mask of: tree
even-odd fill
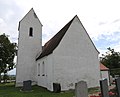
[[[109,48],[107,48],[109,50],[106,52],[106,55],[103,54],[101,58],[101,60],[100,60],[102,64],[103,64],[111,70],[111,74],[113,75],[113,74],[120,74],[120,72],[118,72],[119,70],[118,68],[120,68],[120,53],[115,51],[114,49],[111,49],[110,47]],[[114,70],[114,71],[113,71]],[[114,72],[114,73],[113,73]]]
[[[15,63],[14,62],[14,58],[16,54],[17,50],[17,46],[16,43],[11,43],[9,39],[7,38],[9,37],[4,34],[0,35],[0,83],[1,81],[1,73],[7,74],[6,73],[14,68]]]
[[[115,50],[110,48],[111,47],[107,48],[108,50],[106,53],[106,55],[103,54],[101,58],[101,63],[102,63],[106,66],[111,69],[116,68],[120,68],[120,53],[119,52],[115,52]]]

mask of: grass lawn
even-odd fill
[[[93,94],[99,92],[100,92],[100,87],[95,87],[93,88],[89,88],[88,91],[89,94]]]
[[[72,91],[63,92],[59,93],[54,93],[50,92],[47,90],[38,86],[32,86],[32,90],[34,91],[28,92],[24,92],[19,90],[22,88],[16,88],[13,83],[8,83],[10,84],[0,84],[0,97],[73,97],[74,96],[74,92]]]

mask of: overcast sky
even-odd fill
[[[35,11],[40,20],[43,25],[43,44],[54,35],[68,22],[76,15],[79,17],[82,23],[93,41],[96,47],[100,52],[100,53],[104,53],[107,49],[109,47],[113,48],[118,51],[120,51],[120,0],[0,0],[0,34],[5,33],[7,34],[12,42],[17,42],[18,36],[18,24],[19,22],[32,7]]]

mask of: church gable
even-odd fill
[[[55,82],[60,82],[64,85],[62,85],[62,89],[67,89],[66,87],[70,85],[70,83],[75,83],[81,80],[87,81],[88,85],[88,87],[94,87],[98,85],[99,75],[99,67],[98,52],[92,42],[83,26],[80,21],[78,17],[76,15],[72,22],[65,34],[63,38],[61,40],[59,44],[50,56],[52,55],[53,57],[54,63],[53,67],[54,75]],[[73,88],[74,90],[74,85],[73,85],[68,88]],[[97,73],[94,73],[95,72]]]
[[[52,53],[56,47],[57,47],[64,36],[66,32],[70,26],[72,22],[74,19],[74,18],[66,24],[57,34],[53,37],[43,46],[43,50],[39,57],[35,60],[37,60]]]
[[[87,36],[87,37],[90,41],[94,49],[98,52],[98,51],[90,38],[84,27],[80,21],[77,15],[73,18],[73,19],[66,24],[57,34],[53,37],[44,45],[42,53],[39,55],[40,56],[35,59],[37,60],[52,53],[53,53],[53,52],[55,49],[59,44],[66,33],[69,28],[73,22],[76,17],[78,23],[78,25],[79,23],[82,28],[83,31],[84,29],[84,31]],[[76,29],[81,30],[79,28]],[[73,33],[75,32],[74,30]]]
[[[80,56],[80,53],[87,51],[85,52],[90,54],[93,53],[99,54],[97,53],[99,53],[95,46],[94,45],[88,34],[82,24],[77,16],[76,16],[72,22],[70,26],[66,32],[66,33],[62,39],[59,45],[55,50],[56,51],[58,52],[56,53],[62,52],[59,54],[63,54],[61,53],[66,54],[64,53],[68,52],[67,54],[71,55],[70,56],[74,54],[75,56],[75,53]]]

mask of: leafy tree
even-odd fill
[[[1,35],[0,36],[0,83],[1,81],[1,73],[2,73],[6,74],[7,72],[13,69],[15,64],[14,64],[13,60],[14,62],[14,58],[15,56],[17,51],[17,47],[16,43],[11,43],[9,39],[7,38],[9,37],[4,34],[3,34]]]
[[[117,68],[120,68],[120,53],[115,51],[116,50],[110,48],[110,47],[106,49],[108,49],[108,52],[107,50],[106,55],[103,54],[100,61],[101,61],[102,65],[103,64],[110,69],[110,72],[113,76],[115,74],[119,74],[120,75],[119,69]]]
[[[102,63],[109,68],[112,69],[116,68],[120,68],[120,53],[119,52],[115,52],[115,50],[110,48],[111,47],[107,48],[108,50],[106,53],[106,55],[103,54],[101,58],[101,63]]]

